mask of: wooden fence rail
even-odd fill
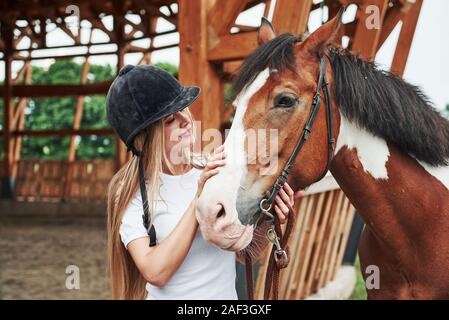
[[[279,299],[304,299],[326,285],[335,278],[342,261],[355,210],[331,176],[328,176],[317,184],[311,186],[305,196],[296,203],[297,219],[290,241],[290,263],[288,268],[281,271]],[[86,161],[78,160],[71,163],[72,167],[70,182],[64,191],[66,172],[68,165],[67,160],[19,160],[15,192],[17,201],[59,201],[63,199],[71,201],[106,201],[107,184],[115,172],[116,165],[115,160],[96,160]],[[268,247],[262,258],[255,289],[255,299],[262,299],[265,275],[269,256]]]
[[[114,174],[116,169],[116,165],[115,160],[78,160],[69,164],[66,160],[19,160],[17,176],[15,183],[15,192],[16,200],[21,201],[59,201],[63,200],[76,201],[92,201],[96,200],[101,201],[106,201],[106,196],[107,184]],[[70,182],[65,189],[65,184],[67,177],[66,173],[70,164],[71,167],[70,178]]]

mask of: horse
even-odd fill
[[[257,229],[257,222],[261,214],[260,203],[271,189],[277,176],[281,174],[282,166],[275,166],[274,173],[261,175],[259,170],[267,168],[267,158],[284,165],[298,143],[310,114],[316,92],[324,92],[325,85],[329,88],[330,110],[321,107],[317,113],[313,127],[292,165],[287,181],[296,190],[303,189],[320,179],[328,168],[337,182],[366,224],[359,243],[359,255],[363,277],[369,277],[363,271],[369,266],[378,266],[379,287],[367,290],[369,299],[448,299],[449,294],[449,121],[438,112],[420,88],[405,81],[391,72],[383,71],[374,63],[335,45],[335,38],[341,23],[341,12],[302,41],[301,37],[288,33],[277,36],[272,25],[264,20],[258,32],[259,46],[243,63],[234,81],[234,89],[237,95],[233,103],[236,110],[232,125],[224,144],[228,161],[218,174],[207,181],[198,202],[197,216],[202,234],[207,240],[224,249],[240,252],[249,246]],[[262,152],[251,149],[246,131],[256,127],[277,130],[277,148],[266,147]],[[320,71],[320,61],[324,62],[325,82],[322,87],[317,88]],[[245,161],[245,156],[250,160],[262,153],[265,161]],[[329,158],[329,135],[335,138],[331,153]],[[329,111],[333,125],[329,129]]]

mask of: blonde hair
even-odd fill
[[[145,287],[146,281],[140,273],[128,251],[121,241],[119,230],[125,210],[139,188],[138,165],[139,158],[132,156],[125,164],[112,178],[108,184],[107,197],[108,270],[113,299],[144,299],[146,294]],[[165,164],[173,174],[173,168],[165,152],[164,125],[163,121],[159,120],[146,128],[135,138],[134,145],[137,150],[144,150],[143,160],[145,175],[145,180],[149,182],[147,189],[151,220],[153,221],[155,209],[160,187],[159,174]],[[205,158],[194,153],[190,150],[186,150],[190,165],[197,168],[205,168]],[[187,113],[192,125],[192,132],[195,132],[193,117],[187,107],[182,110]]]

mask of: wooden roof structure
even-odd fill
[[[257,46],[257,27],[236,24],[236,20],[240,13],[258,5],[264,5],[265,16],[272,12],[272,21],[278,33],[289,32],[300,34],[306,31],[311,12],[327,9],[330,17],[334,16],[341,6],[357,6],[355,19],[344,24],[338,38],[347,37],[349,49],[371,60],[398,23],[402,25],[391,68],[398,74],[403,73],[423,0],[329,0],[316,3],[311,0],[109,0],[99,1],[77,0],[6,0],[0,2],[0,58],[5,64],[5,80],[0,92],[4,102],[4,125],[0,133],[4,140],[5,156],[2,167],[1,197],[12,197],[14,177],[17,173],[17,163],[20,158],[20,147],[23,136],[69,136],[71,140],[67,163],[75,162],[76,148],[75,137],[82,135],[113,135],[112,129],[80,129],[84,95],[106,94],[112,81],[87,83],[89,56],[111,54],[117,55],[117,70],[124,66],[124,56],[129,53],[138,53],[142,55],[139,63],[151,63],[151,52],[179,46],[180,54],[179,79],[185,84],[195,84],[204,89],[201,97],[191,108],[196,119],[201,121],[202,129],[228,127],[233,110],[224,104],[224,86],[243,59]],[[77,96],[73,128],[69,130],[24,130],[24,121],[27,98]],[[30,84],[31,74],[30,60],[59,58],[85,57],[79,85],[42,85]],[[64,32],[71,41],[68,45],[49,46],[50,26]],[[80,34],[84,24],[90,27],[90,36],[95,29],[107,35],[108,41],[94,43],[91,36],[88,41],[82,41]],[[381,28],[368,30],[364,22],[371,13],[369,9],[373,4],[378,8]],[[156,37],[180,32],[179,43],[156,47],[152,40]],[[117,139],[117,168],[124,164],[128,156],[124,144]],[[173,29],[157,33],[156,26],[158,19],[164,19],[173,25]],[[14,78],[12,74],[12,61],[23,61],[23,66]],[[143,39],[150,39],[149,47],[142,47],[132,42]],[[57,49],[83,49],[60,55]],[[107,15],[112,17],[112,28],[105,25],[104,19]],[[115,50],[104,50],[101,46],[115,44]],[[27,38],[30,46],[23,48],[23,40]],[[73,16],[78,16],[77,26],[73,26]],[[140,22],[129,18],[129,14],[135,15]],[[70,182],[70,168],[65,179]]]

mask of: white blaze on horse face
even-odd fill
[[[365,172],[369,173],[374,179],[388,179],[388,174],[386,165],[390,155],[389,149],[385,140],[373,135],[364,129],[360,128],[351,122],[341,114],[340,129],[336,147],[335,154],[345,145],[349,149],[355,149],[358,157],[363,167]]]
[[[227,154],[225,166],[219,168],[219,173],[208,180],[204,187],[198,203],[201,225],[201,218],[204,221],[214,221],[206,216],[211,213],[207,211],[211,204],[222,204],[225,210],[225,216],[221,218],[220,225],[238,223],[238,214],[236,208],[236,201],[241,182],[245,180],[247,172],[246,154],[244,149],[245,131],[243,120],[251,97],[259,91],[265,84],[269,76],[269,69],[267,68],[259,73],[253,82],[249,85],[238,95],[233,104],[235,105],[236,111],[231,128],[224,144],[225,153]]]

